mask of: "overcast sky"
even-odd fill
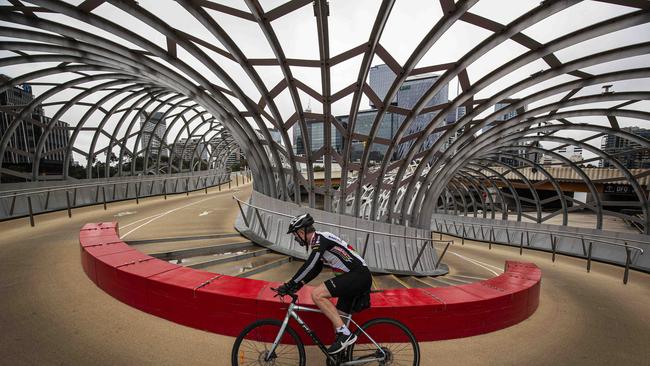
[[[428,0],[396,1],[380,43],[400,64],[404,63],[424,36],[442,15],[439,2]],[[359,45],[367,41],[380,3],[373,0],[330,0],[329,34],[330,38],[330,54],[334,56]],[[546,42],[590,24],[635,10],[630,8],[593,1],[584,1],[537,24],[522,32],[540,42]],[[272,23],[287,58],[319,59],[316,23],[312,6],[306,6],[276,21]],[[456,23],[433,47],[420,62],[419,67],[455,61],[492,33],[483,29],[461,21]],[[258,24],[208,9],[211,15],[230,35],[249,58],[274,58],[273,54]],[[646,24],[598,38],[556,53],[557,58],[564,62],[615,47],[650,41],[650,26]],[[169,0],[139,0],[139,4],[174,27],[222,47],[218,41],[176,2]],[[520,0],[514,1],[482,0],[469,11],[505,25],[539,4],[539,1]],[[474,82],[505,62],[527,51],[524,47],[512,41],[506,41],[488,53],[468,68],[470,81]],[[164,37],[143,23],[105,2],[94,13],[127,27],[164,48],[167,44]],[[241,89],[256,102],[261,95],[239,65],[209,50],[204,49],[238,84]],[[332,68],[332,94],[349,85],[357,78],[362,56],[358,56]],[[495,83],[478,94],[476,98],[484,98],[538,71],[550,68],[545,62],[537,61],[520,69]],[[646,55],[588,68],[582,71],[595,73],[650,66],[650,56]],[[320,71],[314,68],[292,67],[293,76],[321,93]],[[110,34],[56,14],[39,13],[41,17],[83,28],[133,48],[138,48]],[[283,77],[278,66],[259,66],[255,68],[261,76],[267,89],[273,88]],[[178,56],[216,84],[225,85],[203,65],[180,48]],[[650,84],[648,79],[614,83],[613,91],[648,91]],[[275,99],[284,120],[294,113],[293,104],[286,90]],[[13,77],[48,65],[31,65],[4,67],[0,72]],[[546,87],[576,79],[570,76],[562,76],[512,96],[521,97]],[[348,114],[351,100],[350,96],[335,103],[332,107],[334,116]],[[301,101],[305,108],[308,104],[314,112],[322,112],[321,104],[301,91]],[[77,107],[62,119],[74,125],[87,108]],[[248,12],[243,0],[216,1]],[[285,1],[260,0],[265,11],[271,10]],[[581,90],[577,96],[601,92],[601,85]],[[629,107],[650,112],[650,102],[644,101]],[[82,148],[89,144],[91,134],[83,134],[77,144]],[[646,123],[620,118],[621,127]],[[578,119],[574,121],[607,124],[607,119]],[[456,96],[457,88],[455,80],[449,87],[450,100]],[[529,106],[529,108],[560,99],[562,94]],[[65,100],[77,92],[67,92],[57,96],[56,100]],[[72,76],[60,75],[48,81],[68,81]],[[607,103],[580,107],[609,107],[618,103]],[[564,136],[581,137],[580,133],[567,132]],[[363,99],[361,109],[368,109],[368,100]],[[0,51],[2,57],[16,55],[6,51]],[[375,57],[373,65],[384,63],[380,58]],[[241,103],[231,98],[238,108],[243,109]],[[48,114],[52,115],[56,109],[48,107]],[[38,87],[34,89],[37,95],[44,91]],[[12,24],[1,22],[3,26],[17,27]],[[97,101],[102,94],[88,99]],[[592,142],[595,146],[600,146],[600,140]],[[7,5],[8,1],[0,0],[0,4]],[[69,1],[76,5],[83,1]]]

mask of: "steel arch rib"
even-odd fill
[[[411,110],[404,121],[399,128],[395,136],[388,147],[379,170],[377,187],[380,187],[388,164],[388,159],[397,145],[396,141],[400,140],[415,118],[425,107],[426,103],[438,93],[442,87],[452,81],[453,78],[457,77],[474,61],[502,42],[517,34],[522,30],[553,13],[557,12],[578,2],[579,1],[563,1],[561,2],[546,2],[534,9],[516,19],[499,32],[488,38],[475,47],[454,64],[454,68],[446,70],[444,74],[438,78],[427,92],[422,96]],[[409,156],[406,161],[410,161],[423,140],[421,137],[410,149]],[[433,118],[437,121],[440,121],[442,117],[446,116],[448,109],[443,109]],[[429,135],[428,131],[421,135],[425,138]],[[403,171],[404,165],[399,168]],[[398,179],[402,177],[398,174]]]
[[[540,49],[528,52],[505,64],[475,83],[469,90],[465,90],[446,108],[439,112],[429,124],[422,136],[427,136],[436,127],[440,120],[439,116],[445,116],[448,112],[464,103],[469,98],[496,79],[505,75],[521,65],[526,64],[551,52],[573,45],[585,39],[623,28],[644,23],[650,21],[650,14],[639,12],[619,17],[613,20],[602,22],[553,41]],[[454,132],[463,127],[485,109],[510,95],[555,76],[596,64],[646,53],[650,50],[647,43],[606,51],[571,61],[558,67],[554,67],[530,78],[517,83],[494,95],[480,106],[475,108],[454,125],[453,130]],[[416,147],[423,142],[423,138],[419,138],[405,159],[407,162],[414,157]],[[562,84],[566,88],[571,90],[584,84],[580,80]],[[434,151],[438,149],[445,136],[443,135],[429,150]],[[397,173],[397,180],[401,179],[404,170],[403,165]],[[546,89],[548,91],[556,90],[561,91],[561,87],[558,86]],[[590,78],[595,84],[599,76]],[[529,103],[534,100],[529,98],[522,103]],[[422,160],[426,161],[430,158],[431,154]],[[419,175],[422,167],[417,168]],[[410,185],[409,191],[414,188]]]

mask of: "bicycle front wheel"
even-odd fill
[[[366,335],[360,329],[356,330],[357,340],[349,349],[349,361],[359,361],[368,360],[364,365],[394,365],[415,366],[419,365],[420,359],[420,353],[418,344],[410,329],[400,322],[396,320],[387,318],[379,318],[368,321],[361,326]]]
[[[233,366],[246,365],[266,365],[283,366],[281,365],[294,366],[296,365],[305,366],[305,353],[303,344],[296,332],[288,325],[276,349],[271,354],[271,349],[274,341],[280,330],[282,322],[275,319],[263,319],[255,322],[246,327],[236,339],[232,349],[231,360]]]

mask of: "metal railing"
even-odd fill
[[[347,226],[314,220],[316,223],[334,227],[345,230],[349,230],[366,233],[363,250],[360,254],[365,258],[366,251],[368,247],[368,242],[371,235],[378,235],[425,242],[419,250],[416,258],[410,267],[414,271],[422,256],[428,243],[431,243],[432,248],[435,250],[434,243],[439,243],[446,244],[441,254],[435,262],[434,271],[438,268],[447,250],[454,242],[453,240],[438,240],[431,238],[394,234]],[[292,218],[292,215],[279,212],[256,206],[244,201],[233,195],[233,199],[237,201],[242,217],[246,226],[250,228],[251,224],[242,207],[243,204],[253,209],[260,225],[260,228],[265,238],[268,236],[268,232],[264,225],[263,221],[260,214],[260,211],[266,212],[275,215]]]
[[[66,209],[70,219],[72,215],[72,208],[100,204],[102,204],[105,211],[108,203],[131,199],[135,199],[138,205],[140,198],[164,195],[165,200],[168,194],[183,194],[204,189],[207,195],[208,188],[216,186],[221,192],[221,185],[228,183],[229,189],[231,188],[233,173],[238,187],[240,174],[243,184],[245,179],[252,180],[250,172],[226,173],[221,172],[202,174],[171,176],[142,176],[116,180],[101,180],[89,182],[62,185],[45,188],[41,187],[0,191],[0,200],[11,200],[7,219],[29,216],[30,226],[35,226],[34,216],[41,213],[57,211]],[[77,205],[78,192],[83,190],[94,191],[95,197],[94,201]],[[50,198],[54,193],[65,192],[65,203],[53,208],[50,204]],[[32,198],[39,195],[45,195],[45,201],[41,212],[35,212]],[[24,199],[27,205],[27,214],[14,216],[16,205],[19,199]],[[150,182],[149,192],[142,192],[142,185]],[[160,192],[154,194],[154,187],[157,182],[161,184]],[[113,197],[107,198],[107,187],[112,187]],[[118,200],[117,196],[118,188],[123,188],[124,192]],[[135,190],[130,198],[129,190],[133,184]],[[173,185],[172,191],[168,192],[168,182]],[[184,183],[179,191],[180,182]],[[191,182],[194,187],[190,190]]]
[[[606,245],[625,249],[626,257],[624,267],[623,283],[627,285],[633,250],[643,256],[644,251],[642,248],[627,244],[630,243],[647,244],[647,241],[631,239],[623,239],[624,245],[611,242],[622,239],[606,235],[588,234],[565,233],[548,229],[514,228],[511,226],[498,224],[490,225],[478,224],[470,224],[474,235],[474,240],[477,240],[475,227],[479,226],[482,239],[487,242],[490,250],[492,246],[492,243],[511,246],[515,245],[510,240],[510,233],[508,229],[521,232],[519,243],[519,254],[523,256],[524,240],[524,232],[525,234],[527,247],[530,248],[530,233],[538,234],[549,235],[551,243],[552,262],[555,262],[558,244],[558,239],[562,237],[567,238],[578,239],[582,242],[583,257],[567,252],[562,252],[559,254],[567,254],[576,257],[587,259],[586,271],[589,273],[591,269],[592,255],[592,250],[593,244]],[[443,235],[442,224],[446,227],[444,234],[457,237],[461,237],[461,245],[463,245],[467,236],[466,224],[462,222],[459,224],[453,222],[456,233],[458,233],[458,227],[455,225],[461,225],[462,229],[462,235],[460,235],[450,233],[448,224],[445,218],[441,224],[436,221],[439,219],[434,219],[436,230],[440,235],[441,240]],[[502,229],[506,232],[507,243],[496,241],[495,229]],[[488,238],[485,237],[484,226],[489,229],[489,234]],[[607,261],[609,263],[620,265],[619,263]],[[534,248],[535,249],[549,251],[542,248]]]

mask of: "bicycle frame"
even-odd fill
[[[338,362],[332,355],[328,354],[324,344],[320,340],[318,337],[300,317],[297,312],[301,311],[319,313],[323,314],[321,310],[298,305],[295,303],[297,296],[289,305],[289,307],[280,329],[268,353],[267,358],[274,353],[274,352],[286,330],[290,318],[294,318],[303,329],[312,339],[319,348],[326,356],[329,361],[336,363]],[[381,357],[367,358],[362,360],[350,361],[338,364],[342,366],[356,365],[374,361],[382,361],[386,359],[386,354],[382,348],[353,320],[351,315],[341,315],[345,320],[346,327],[352,322],[377,348],[383,356]],[[265,359],[265,361],[269,361],[269,359]]]

